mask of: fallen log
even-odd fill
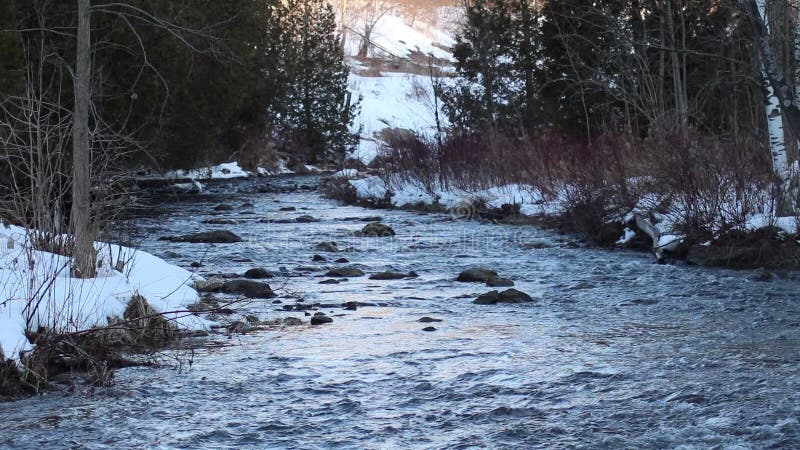
[[[634,216],[636,226],[644,233],[651,238],[653,244],[652,247],[654,253],[659,264],[663,264],[665,262],[663,246],[660,245],[662,235],[660,230],[645,217],[639,213],[635,213]]]

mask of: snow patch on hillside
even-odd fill
[[[436,108],[431,77],[409,74],[392,73],[379,77],[370,77],[355,75],[350,75],[350,88],[361,100],[361,110],[354,126],[361,129],[361,141],[354,155],[366,163],[371,162],[377,155],[381,145],[378,134],[383,130],[389,128],[398,128],[411,130],[422,136],[434,136],[436,132]],[[443,127],[447,125],[440,110],[440,119]]]
[[[448,49],[455,45],[455,40],[448,32],[432,24],[422,21],[415,21],[414,26],[409,25],[403,17],[390,13],[380,18],[376,23],[369,40],[375,45],[370,48],[369,57],[388,57],[407,58],[417,53],[443,60],[452,60],[452,54]],[[347,55],[354,56],[358,54],[362,39],[361,35],[352,32],[347,34],[345,49]],[[356,25],[356,32],[359,31]]]

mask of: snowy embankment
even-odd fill
[[[254,174],[241,168],[237,161],[204,168],[197,169],[172,171],[165,174],[163,178],[170,179],[210,180],[221,180],[226,179],[247,178]]]
[[[70,277],[70,259],[57,254],[35,250],[31,244],[31,237],[26,229],[14,226],[8,227],[0,225],[0,337],[0,347],[6,357],[19,361],[19,353],[31,350],[32,346],[26,336],[26,330],[36,331],[40,326],[63,333],[78,332],[107,324],[110,319],[121,317],[129,301],[137,294],[145,298],[152,307],[161,312],[179,328],[193,330],[206,329],[210,323],[196,316],[184,312],[186,307],[199,302],[199,295],[190,285],[199,278],[193,274],[145,252],[112,244],[96,243],[99,270],[96,279],[79,279]]]
[[[222,180],[242,179],[257,176],[265,176],[289,174],[295,173],[295,171],[288,169],[285,161],[279,159],[276,170],[272,170],[261,167],[257,168],[255,172],[245,170],[235,161],[202,168],[182,170],[176,170],[163,173],[152,173],[136,177],[137,181],[152,182],[169,182],[174,189],[179,191],[200,193],[205,187],[203,182]],[[318,170],[312,166],[306,166],[307,170],[312,172]]]
[[[452,188],[446,189],[437,188],[429,189],[418,183],[405,181],[401,182],[388,182],[377,176],[372,176],[358,179],[349,174],[349,183],[354,189],[359,199],[372,202],[379,202],[388,199],[392,206],[398,208],[405,208],[421,206],[437,206],[449,210],[468,208],[472,205],[480,203],[492,208],[501,208],[503,204],[520,205],[520,214],[532,216],[555,214],[559,211],[559,206],[563,203],[563,199],[555,198],[549,201],[533,186],[519,185],[510,185],[475,191],[470,191]]]
[[[427,188],[422,183],[405,180],[387,180],[378,176],[359,177],[356,173],[343,171],[335,175],[341,179],[346,179],[358,199],[367,204],[387,204],[396,208],[439,207],[461,217],[476,217],[475,205],[483,205],[488,208],[500,210],[505,205],[518,206],[520,215],[532,217],[557,217],[566,213],[570,207],[570,187],[564,186],[554,194],[545,194],[535,186],[514,184],[473,191],[454,188]],[[608,217],[609,223],[619,223],[626,226],[616,244],[624,245],[636,236],[635,218],[647,217],[655,229],[656,239],[654,250],[674,251],[686,238],[681,233],[677,218],[686,214],[678,204],[667,215],[655,212],[656,205],[661,204],[663,199],[656,199],[651,196],[644,196],[634,208],[618,217]],[[741,231],[754,231],[768,227],[775,227],[789,237],[798,233],[798,217],[774,217],[767,210],[749,214],[744,224],[740,227]],[[730,210],[734,210],[736,205],[731,205]],[[725,230],[715,230],[719,233]]]

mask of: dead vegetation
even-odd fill
[[[34,350],[22,354],[19,363],[4,358],[0,351],[0,399],[10,399],[29,394],[36,394],[47,388],[52,380],[64,374],[78,375],[93,387],[112,383],[115,369],[134,366],[157,365],[162,356],[159,352],[172,345],[181,337],[175,323],[150,305],[144,297],[136,295],[129,301],[122,317],[110,319],[108,325],[70,333],[58,332],[44,327],[28,333],[28,338],[34,346]]]
[[[595,242],[612,245],[618,239],[625,224],[625,215],[635,209],[667,219],[677,227],[674,231],[698,240],[712,235],[745,228],[750,218],[759,213],[774,211],[774,196],[769,192],[773,183],[768,154],[753,149],[760,149],[759,143],[722,136],[691,135],[688,139],[666,133],[643,139],[620,133],[605,133],[591,140],[564,137],[544,130],[538,135],[519,138],[510,138],[490,130],[479,133],[451,134],[440,144],[408,130],[384,130],[381,140],[386,144],[375,163],[384,180],[421,185],[433,195],[437,190],[454,188],[469,191],[477,191],[512,184],[523,185],[540,192],[546,201],[557,201],[563,206],[561,227],[565,231],[581,233]],[[340,188],[347,196],[355,195]]]

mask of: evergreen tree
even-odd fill
[[[538,85],[536,70],[539,53],[538,37],[539,33],[538,13],[527,0],[477,0],[466,6],[466,23],[453,50],[459,81],[455,86],[444,90],[444,109],[454,127],[461,130],[473,130],[485,128],[501,129],[512,134],[531,129],[537,124],[538,108],[537,93]]]
[[[323,0],[290,0],[273,6],[272,15],[279,36],[276,54],[280,61],[277,71],[281,80],[281,95],[269,109],[274,118],[274,135],[283,147],[299,157],[315,162],[321,161],[340,162],[344,160],[348,151],[354,147],[358,138],[350,129],[357,112],[357,102],[348,102],[349,97],[347,85],[349,70],[344,62],[337,30],[335,14],[331,6]]]

